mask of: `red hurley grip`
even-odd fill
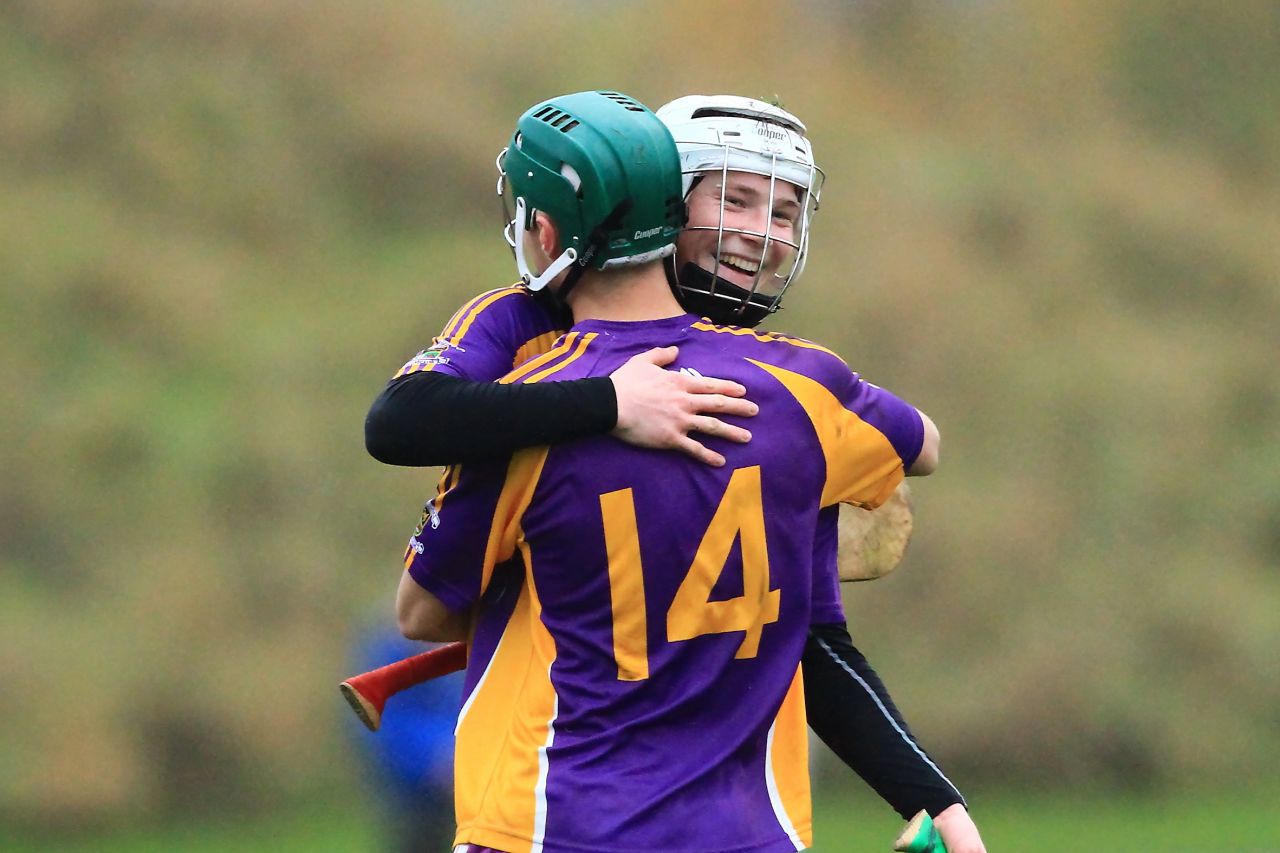
[[[465,643],[455,642],[427,651],[345,680],[340,685],[340,691],[362,722],[372,731],[378,730],[383,709],[388,698],[403,690],[424,682],[466,668],[467,648]]]

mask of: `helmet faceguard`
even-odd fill
[[[669,131],[647,108],[627,96],[612,92],[583,92],[554,98],[532,107],[521,116],[509,145],[498,155],[498,192],[504,206],[504,236],[514,252],[518,271],[531,290],[540,290],[569,267],[602,269],[644,263],[670,255],[684,219],[678,155]],[[541,274],[534,275],[525,256],[524,237],[533,225],[535,211],[544,211],[558,227],[562,251]]]
[[[712,260],[695,263],[690,259],[678,259],[674,282],[683,305],[718,322],[754,326],[780,307],[784,293],[803,271],[808,252],[810,223],[819,203],[824,174],[815,164],[803,122],[785,110],[757,100],[735,96],[694,96],[682,97],[661,107],[656,113],[673,133],[681,160],[682,190],[686,201],[700,180],[711,179],[719,192],[719,214],[715,223],[690,222],[686,231],[715,233],[715,245]],[[769,214],[762,227],[751,228],[727,226],[724,206],[731,201],[731,182],[739,174],[756,175],[754,192],[761,197],[756,202]],[[781,199],[794,196],[799,205],[792,225],[778,227],[772,214]],[[735,266],[733,275],[742,283],[730,282],[726,258],[744,258],[746,267],[756,267],[750,278]],[[732,243],[733,256],[725,254]]]

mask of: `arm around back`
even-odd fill
[[[538,383],[476,382],[445,373],[421,370],[390,381],[372,405],[365,421],[365,447],[372,457],[387,464],[415,467],[501,459],[528,447],[556,444],[609,432],[631,445],[679,450],[711,465],[723,464],[723,458],[687,435],[693,431],[741,442],[749,440],[751,433],[716,416],[751,417],[758,407],[742,397],[746,390],[738,383],[707,377],[693,378],[662,368],[675,358],[676,348],[668,347],[639,353],[610,376]]]
[[[387,464],[415,467],[500,459],[526,447],[557,443],[610,431],[617,422],[617,404],[611,380],[607,377],[535,384],[506,384],[472,381],[442,373],[423,371],[392,380],[373,403],[365,420],[365,444],[370,456]]]

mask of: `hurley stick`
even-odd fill
[[[427,651],[345,680],[340,685],[340,691],[362,722],[372,731],[377,731],[386,701],[392,695],[415,685],[466,668],[467,648],[465,643],[455,642]]]
[[[883,506],[873,512],[848,506],[842,507],[839,523],[839,576],[843,582],[875,579],[892,571],[901,561],[913,528],[913,514],[908,486],[904,482]],[[453,643],[348,679],[340,685],[341,691],[355,712],[370,730],[377,731],[386,700],[396,693],[420,683],[464,668],[466,664],[466,649],[463,643]],[[936,853],[945,849],[922,847],[918,851]]]
[[[897,839],[892,850],[902,853],[947,853],[946,848],[930,817],[926,811],[921,810],[910,820]]]

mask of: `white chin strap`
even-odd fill
[[[523,197],[517,197],[515,205],[515,213],[514,246],[517,268],[522,280],[531,291],[540,291],[577,260],[576,249],[568,248],[561,254],[539,275],[534,275],[527,264],[524,249],[524,237],[527,232],[525,225],[527,218],[527,211]]]

